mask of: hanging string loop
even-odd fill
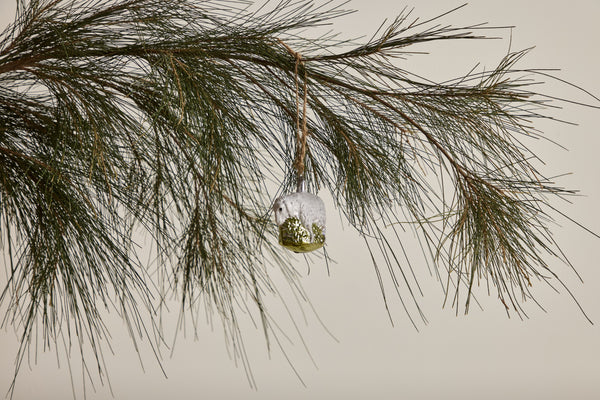
[[[295,84],[296,110],[296,154],[294,162],[294,166],[297,176],[297,191],[301,192],[305,191],[305,159],[307,148],[307,138],[308,134],[306,112],[307,114],[307,97],[308,93],[307,86],[307,73],[301,53],[295,51],[284,42],[278,39],[279,43],[284,46],[289,53],[295,58],[295,66],[294,70]],[[300,89],[299,66],[302,65],[304,71],[304,75],[302,91],[303,95],[302,102],[302,112],[300,109]]]

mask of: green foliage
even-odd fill
[[[395,232],[403,214],[420,237],[425,252],[448,277],[447,294],[458,296],[462,284],[467,289],[466,308],[480,279],[494,287],[507,308],[521,312],[520,297],[528,298],[534,279],[547,280],[555,276],[546,263],[546,255],[561,257],[548,229],[550,196],[572,193],[554,186],[529,162],[534,155],[519,139],[538,135],[529,122],[541,117],[547,99],[532,92],[532,84],[513,66],[526,52],[509,53],[493,71],[476,72],[439,85],[402,69],[397,59],[414,45],[434,41],[482,38],[480,25],[456,28],[410,18],[408,11],[364,44],[341,51],[347,44],[330,35],[308,40],[300,35],[300,30],[319,26],[347,12],[335,5],[316,6],[306,1],[282,1],[252,13],[245,2],[173,0],[36,0],[20,2],[16,19],[0,36],[0,209],[2,242],[11,270],[0,300],[8,309],[5,322],[19,326],[24,335],[18,357],[21,361],[40,321],[44,343],[55,341],[62,335],[88,338],[100,365],[101,341],[108,335],[99,315],[104,308],[116,308],[136,337],[155,333],[156,294],[170,288],[186,309],[200,298],[221,314],[226,331],[237,344],[241,338],[235,318],[239,303],[252,299],[268,333],[271,326],[260,297],[266,293],[275,293],[266,266],[276,266],[293,279],[292,261],[277,243],[277,230],[270,221],[271,181],[283,192],[293,189],[297,118],[296,81],[307,100],[306,174],[310,189],[327,189],[345,218],[363,235],[375,261],[378,248],[394,280],[399,272],[408,283]],[[154,237],[159,281],[147,274],[148,265],[141,262],[133,234],[142,231]],[[442,224],[430,220],[430,215],[441,215]]]

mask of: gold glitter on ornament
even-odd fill
[[[323,228],[315,223],[312,224],[311,232],[304,226],[298,218],[294,217],[291,217],[286,219],[284,223],[279,226],[279,243],[283,246],[295,252],[309,252],[322,247],[325,241],[325,236],[323,232]]]

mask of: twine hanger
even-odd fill
[[[308,134],[306,117],[307,103],[307,72],[305,67],[304,70],[302,112],[302,116],[300,110],[300,95],[299,72],[299,65],[304,63],[301,53],[297,52],[292,49],[282,40],[278,39],[279,43],[283,45],[289,53],[293,55],[295,59],[295,67],[294,71],[295,77],[296,115],[296,137],[297,141],[296,152],[296,156],[294,162],[294,167],[297,173],[297,192],[305,192],[305,169],[306,143]]]

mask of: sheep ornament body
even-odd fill
[[[317,196],[307,192],[297,192],[280,197],[274,202],[273,209],[275,216],[275,220],[279,228],[279,243],[283,246],[296,252],[309,252],[322,247],[325,241],[325,228],[326,216],[324,202]]]

